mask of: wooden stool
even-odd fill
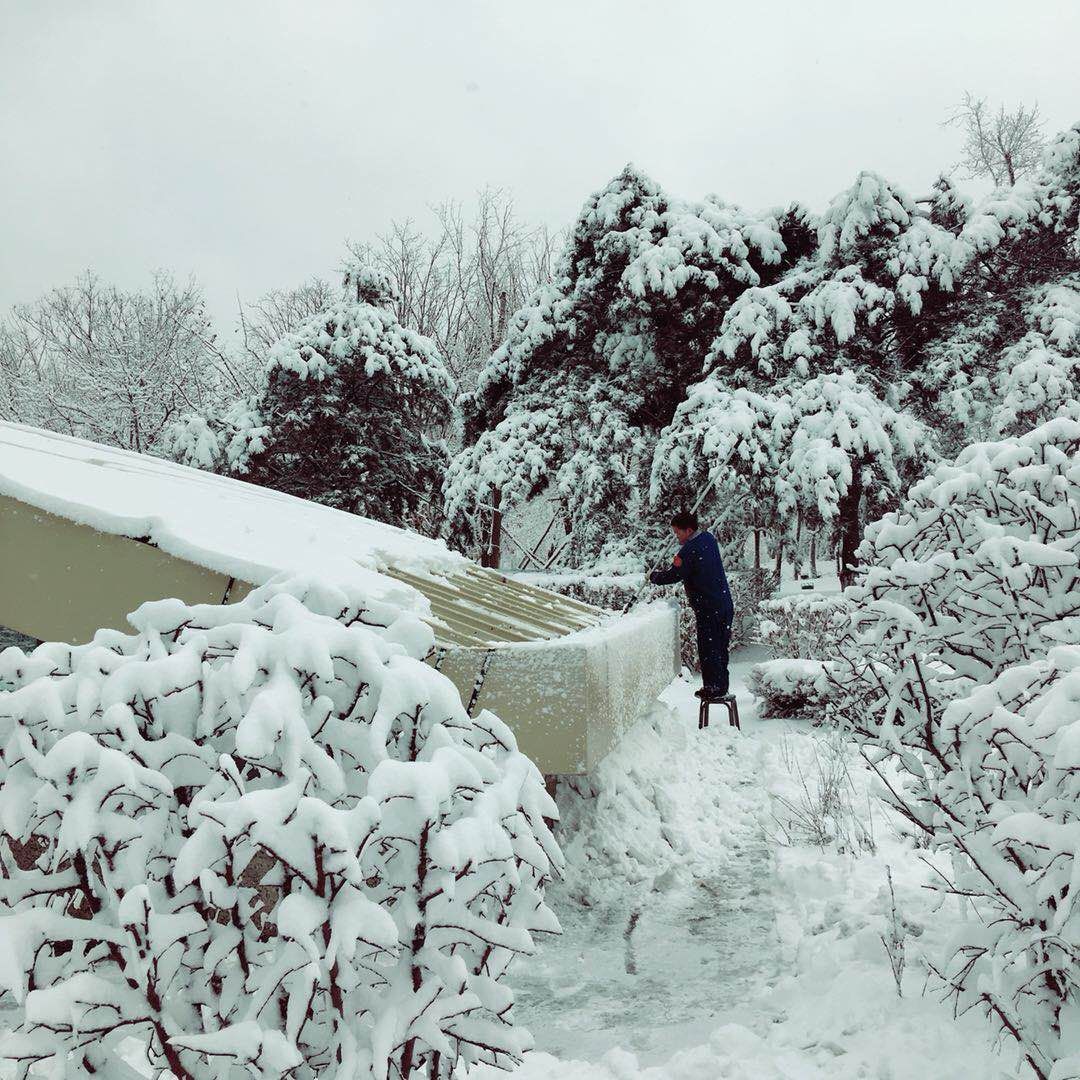
[[[731,693],[719,698],[701,698],[699,713],[699,730],[707,727],[709,723],[709,707],[713,704],[722,704],[727,708],[729,725],[741,731],[737,701]]]

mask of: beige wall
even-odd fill
[[[513,729],[520,749],[546,774],[578,774],[590,772],[652,703],[677,672],[677,616],[672,606],[658,604],[604,628],[544,641],[504,645],[492,653],[476,709],[489,709]],[[439,668],[453,681],[467,704],[487,649],[450,646]]]
[[[230,578],[171,556],[152,545],[99,531],[32,507],[10,497],[0,496],[0,623],[37,639],[83,643],[101,626],[130,631],[125,616],[147,600],[174,596],[190,603],[221,603]],[[229,598],[236,600],[251,589],[247,583],[236,583]]]

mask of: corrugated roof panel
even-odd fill
[[[430,621],[440,642],[445,644],[488,645],[553,639],[596,625],[604,618],[604,612],[585,603],[531,586],[524,586],[492,570],[470,566],[463,570],[437,576],[420,575],[394,567],[387,568],[384,573],[414,587],[428,598],[433,616]]]

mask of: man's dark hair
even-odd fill
[[[695,513],[686,511],[680,511],[671,518],[671,525],[676,528],[697,531],[699,524],[697,515]]]

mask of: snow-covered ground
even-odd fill
[[[838,760],[826,733],[797,722],[758,719],[744,680],[755,655],[746,649],[732,666],[744,729],[735,733],[714,708],[711,728],[698,733],[692,687],[678,679],[663,696],[665,706],[644,719],[593,778],[594,793],[560,792],[561,836],[568,858],[568,877],[550,896],[565,933],[549,942],[513,976],[521,1018],[532,1031],[537,1045],[518,1074],[521,1080],[836,1080],[1001,1080],[1020,1076],[1008,1047],[992,1050],[989,1027],[976,1015],[954,1018],[950,1006],[923,992],[926,978],[922,955],[938,956],[961,915],[952,905],[937,911],[924,885],[931,870],[878,804],[868,798],[866,773],[849,750]],[[792,822],[814,801],[801,793],[838,771],[852,780],[845,798],[849,819],[822,848]],[[899,999],[881,936],[891,925],[886,869],[892,872],[899,918],[905,924],[907,961]],[[479,1071],[470,1076],[493,1080],[495,1073]]]

